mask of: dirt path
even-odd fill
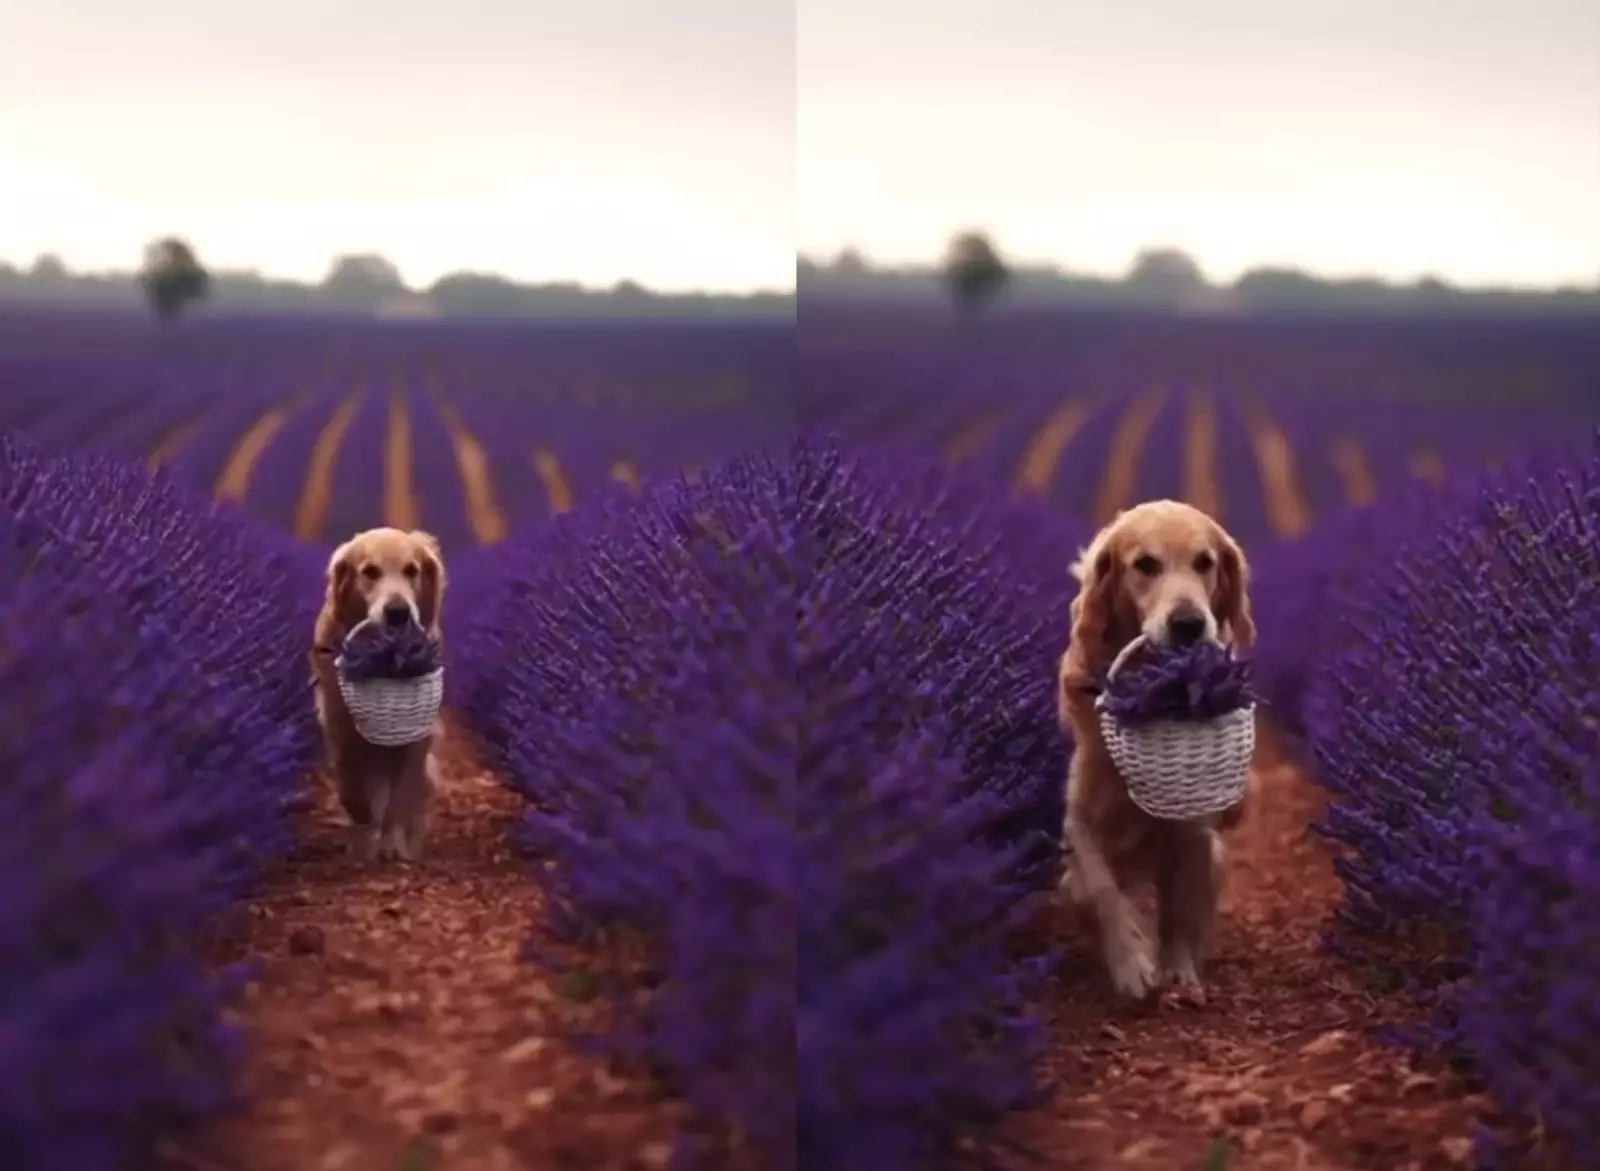
[[[412,440],[412,423],[408,400],[403,389],[395,388],[389,395],[385,438],[383,503],[384,523],[393,527],[408,530],[417,528],[420,511],[413,477]]]
[[[236,443],[214,487],[213,494],[217,500],[240,504],[246,499],[256,466],[272,440],[283,427],[296,409],[303,405],[304,399],[296,399],[267,410]]]
[[[346,436],[362,404],[364,394],[358,389],[346,397],[331,415],[315,440],[309,456],[305,479],[296,506],[293,531],[296,539],[309,543],[321,541],[333,495],[333,473]]]
[[[1294,770],[1280,765],[1265,774],[1261,807],[1231,840],[1231,869],[1219,939],[1203,1000],[1168,997],[1145,1006],[1113,1004],[1082,926],[1061,911],[1049,911],[1050,927],[1070,944],[1052,1011],[1058,1040],[1046,1072],[1058,1089],[1047,1106],[1024,1119],[1019,1136],[1046,1154],[1049,1171],[1414,1171],[1466,1167],[1475,1110],[1487,1108],[1445,1070],[1415,1065],[1407,1054],[1372,1038],[1372,1026],[1408,1020],[1407,1003],[1319,948],[1319,934],[1340,896],[1326,844],[1306,833],[1321,798]]]
[[[1109,444],[1103,476],[1093,508],[1092,516],[1097,526],[1108,524],[1118,512],[1134,503],[1140,460],[1146,439],[1168,396],[1168,391],[1159,388],[1141,394],[1127,405]]]
[[[1273,535],[1281,539],[1293,539],[1304,535],[1310,529],[1311,511],[1299,484],[1296,468],[1296,454],[1284,431],[1273,421],[1264,405],[1246,397],[1239,405],[1249,432],[1264,493],[1268,523]]]
[[[1030,441],[1019,463],[1013,479],[1013,490],[1042,497],[1048,493],[1062,456],[1072,439],[1092,415],[1097,404],[1087,399],[1077,398],[1064,402],[1043,422]]]
[[[521,957],[539,915],[539,897],[527,865],[511,856],[504,832],[520,804],[457,752],[448,751],[428,856],[420,865],[356,864],[345,856],[338,806],[324,793],[309,816],[304,846],[249,911],[226,959],[253,958],[261,971],[241,1009],[248,1048],[246,1087],[251,1105],[177,1160],[186,1167],[250,1171],[654,1171],[666,1167],[677,1110],[644,1082],[620,1076],[562,1040],[574,1029],[603,1023],[580,982],[554,984]]]

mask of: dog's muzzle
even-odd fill
[[[381,620],[385,626],[395,629],[401,628],[416,620],[416,615],[414,609],[410,603],[403,599],[396,598],[389,601],[383,606],[381,613]]]

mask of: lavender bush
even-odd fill
[[[1067,567],[1084,535],[899,452],[847,455],[811,438],[795,448],[801,543],[797,673],[805,704],[800,749],[798,1151],[804,1168],[918,1168],[955,1162],[963,1139],[987,1151],[998,1120],[1033,1097],[1030,1063],[1040,1041],[1025,998],[1046,962],[1010,960],[1006,940],[1033,891],[1053,875],[1067,753],[1056,722],[1052,683],[1069,597]]]
[[[197,934],[220,908],[249,889],[264,862],[282,853],[291,838],[285,810],[316,752],[298,640],[316,611],[316,577],[290,554],[162,480],[98,458],[52,458],[8,438],[0,446],[0,768],[0,989],[0,1158],[15,1171],[115,1171],[144,1162],[163,1139],[232,1104],[237,1043],[218,1015],[236,981],[207,974]]]
[[[1362,634],[1348,612],[1348,596],[1365,588],[1375,573],[1407,547],[1432,536],[1434,517],[1466,507],[1465,488],[1453,484],[1439,489],[1417,481],[1380,505],[1346,509],[1318,522],[1305,538],[1273,543],[1252,552],[1252,600],[1259,636],[1251,661],[1252,684],[1271,709],[1274,727],[1298,740],[1305,735],[1305,693],[1318,670]]]
[[[615,495],[481,556],[464,588],[473,600],[452,668],[462,709],[527,802],[525,843],[552,868],[540,876],[560,931],[625,930],[648,941],[657,978],[645,1012],[632,986],[615,989],[626,1023],[609,1041],[661,1070],[700,1114],[744,1135],[773,1169],[794,1168],[796,754],[802,711],[795,683],[795,482],[785,466],[759,457],[730,464],[698,484],[664,483],[636,502]],[[683,1163],[720,1164],[685,1137],[678,1151]]]
[[[782,463],[751,457],[712,471],[699,485],[665,485],[578,512],[480,557],[462,580],[474,618],[451,644],[460,705],[528,802],[527,843],[554,868],[547,884],[566,930],[629,927],[651,941],[658,981],[649,1003],[614,1040],[650,1061],[704,1114],[732,1122],[776,1169],[934,1165],[1028,1098],[1035,1032],[1021,1001],[1039,966],[1007,958],[1005,939],[1027,894],[1050,881],[1055,866],[1066,758],[1051,687],[1070,581],[1065,569],[1084,535],[894,451],[846,458],[826,443],[806,439]]]
[[[1315,673],[1306,700],[1308,739],[1320,776],[1333,794],[1324,829],[1352,851],[1340,864],[1350,926],[1391,938],[1423,930],[1437,963],[1418,980],[1442,986],[1440,1022],[1429,1039],[1469,1056],[1491,1090],[1508,1106],[1543,1116],[1549,1134],[1570,1148],[1577,1167],[1600,1166],[1595,1086],[1600,1085],[1600,1036],[1594,1015],[1592,894],[1597,870],[1595,771],[1600,755],[1600,519],[1599,449],[1585,458],[1536,462],[1485,479],[1473,497],[1450,512],[1425,518],[1430,534],[1397,551],[1392,567],[1344,594],[1348,641]]]
[[[1104,709],[1121,722],[1134,726],[1159,720],[1210,721],[1254,703],[1249,663],[1218,645],[1203,643],[1187,648],[1141,649],[1105,684]]]
[[[400,627],[390,627],[378,622],[357,626],[343,642],[339,657],[341,674],[350,681],[377,679],[414,679],[431,674],[441,666],[443,657],[438,640],[413,622]]]

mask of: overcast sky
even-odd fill
[[[1438,274],[1469,282],[1600,280],[1600,0],[916,0],[799,0],[800,245],[825,254],[849,242],[880,258],[934,257],[953,229],[966,224],[990,229],[1004,251],[1093,271],[1119,272],[1143,244],[1172,244],[1191,250],[1213,277],[1227,278],[1256,263],[1288,261],[1327,273]]]
[[[340,251],[379,250],[412,281],[425,282],[452,268],[481,268],[527,279],[577,279],[603,285],[628,277],[662,288],[792,286],[795,233],[794,10],[792,0],[419,0],[43,0],[0,0],[0,256],[25,261],[48,248],[77,266],[137,265],[143,244],[157,233],[185,233],[210,264],[317,278]]]
[[[25,262],[50,249],[78,268],[133,264],[152,235],[186,233],[211,264],[316,278],[338,251],[379,250],[418,283],[455,268],[495,269],[523,279],[640,280],[665,288],[792,285],[792,254],[856,245],[885,260],[933,259],[956,228],[987,227],[1011,256],[1116,272],[1145,244],[1184,246],[1218,279],[1260,262],[1408,277],[1430,272],[1463,281],[1592,282],[1600,272],[1600,0],[695,0],[580,0],[568,9],[539,0],[168,0],[152,7],[111,0],[0,4],[0,256]]]

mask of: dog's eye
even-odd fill
[[[1215,559],[1211,553],[1207,552],[1202,552],[1195,557],[1193,565],[1195,571],[1202,574],[1210,572],[1215,566]]]
[[[413,563],[408,563],[404,569],[404,575],[409,579],[415,579],[419,572],[419,568],[417,564]]]
[[[377,566],[369,564],[362,567],[361,572],[362,577],[369,581],[377,581],[381,576],[381,571]]]
[[[1149,555],[1142,555],[1132,563],[1136,571],[1143,575],[1152,577],[1159,575],[1162,571],[1162,564],[1159,559]]]

